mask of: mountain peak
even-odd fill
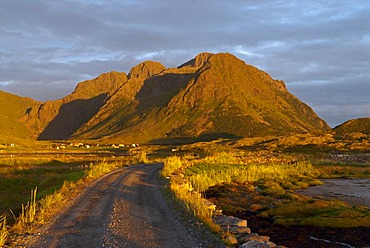
[[[149,78],[154,75],[159,73],[166,69],[160,62],[150,61],[146,61],[137,65],[131,69],[128,75],[129,80],[130,79],[135,78],[145,78],[143,79]]]
[[[214,55],[213,53],[205,52],[198,54],[195,58],[190,60],[183,64],[178,67],[178,68],[195,67],[200,67],[206,63],[209,59],[211,57]]]

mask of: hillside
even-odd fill
[[[366,117],[368,118],[360,118],[347,121],[342,124],[337,126],[333,129],[336,133],[340,134],[357,133],[361,133],[365,134],[370,135],[370,117]]]
[[[160,62],[146,61],[132,68],[128,74],[116,72],[105,73],[95,79],[79,83],[74,92],[64,98],[39,104],[29,109],[21,119],[36,139],[95,139],[128,142],[155,142],[178,139],[210,139],[220,137],[250,137],[268,135],[282,135],[291,133],[322,132],[329,130],[328,125],[316,115],[312,109],[288,92],[283,81],[274,80],[266,73],[227,53],[221,54],[202,53],[176,68],[165,68]]]
[[[14,142],[14,139],[26,139],[31,138],[28,133],[26,126],[19,122],[19,119],[27,112],[28,108],[34,106],[39,103],[29,98],[21,97],[2,91],[0,91],[0,142]]]

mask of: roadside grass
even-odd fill
[[[0,215],[0,247],[3,247],[6,241],[8,234],[9,230],[8,232],[7,220],[6,215]]]
[[[183,174],[182,172],[185,167],[189,166],[193,163],[194,157],[191,155],[186,155],[182,157],[175,156],[167,157],[164,162],[164,168],[161,174],[164,178],[170,179],[170,184],[169,182],[171,192],[174,194],[176,200],[189,212],[195,217],[199,219],[203,223],[212,231],[216,233],[220,233],[220,226],[213,223],[212,218],[213,211],[210,209],[205,200],[199,192],[194,191],[190,183],[184,180]]]
[[[51,159],[43,159],[39,160],[31,158],[29,159],[21,159],[18,161],[12,162],[13,165],[4,164],[9,161],[0,160],[0,191],[1,195],[0,200],[0,214],[4,213],[10,215],[9,209],[12,209],[14,213],[18,214],[21,210],[21,204],[27,202],[30,190],[33,189],[38,188],[37,198],[39,199],[53,192],[61,187],[65,181],[76,181],[84,175],[85,165],[86,161],[63,161]],[[12,219],[8,219],[8,220],[11,225],[14,220]]]

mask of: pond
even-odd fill
[[[354,206],[365,206],[370,207],[370,178],[340,178],[336,179],[320,179],[325,183],[322,185],[314,186],[304,189],[296,191],[297,193],[311,197],[320,196],[324,197],[326,199],[338,199],[346,202]]]

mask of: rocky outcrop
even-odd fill
[[[247,225],[247,220],[242,219],[232,216],[227,216],[222,214],[221,211],[216,211],[213,217],[213,222],[219,225],[225,233],[234,235],[235,237],[234,239],[228,236],[225,237],[227,242],[231,243],[235,245],[240,244],[238,248],[275,248],[279,247],[281,248],[284,246],[277,246],[275,243],[271,242],[269,236],[260,236],[255,233],[251,233],[250,229]]]
[[[144,62],[139,64],[131,69],[128,75],[129,80],[130,79],[137,78],[142,78],[146,79],[151,77],[163,71],[165,68],[161,63],[153,61],[146,61]]]

